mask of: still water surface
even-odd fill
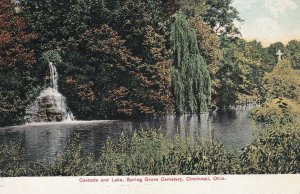
[[[120,120],[106,121],[78,121],[67,123],[51,123],[17,126],[0,128],[0,143],[6,143],[11,141],[16,142],[20,142],[29,157],[28,160],[34,161],[41,160],[53,161],[56,153],[62,151],[69,137],[72,137],[75,133],[80,133],[80,141],[83,145],[84,152],[93,152],[97,158],[108,136],[115,138],[119,137],[122,132],[129,134],[137,129],[144,128],[156,128],[173,138],[177,133],[182,137],[191,137],[192,139],[201,138],[207,140],[213,139],[218,141],[226,147],[228,151],[238,154],[241,152],[241,149],[252,142],[254,138],[253,134],[252,123],[249,119],[249,112],[255,105],[247,106],[239,106],[232,110],[220,113],[216,112],[210,114],[194,115],[186,115],[178,116],[170,115],[163,118],[124,121]]]

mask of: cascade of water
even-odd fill
[[[56,68],[51,61],[50,63],[49,61],[50,78],[50,87],[52,88],[56,91],[58,91],[58,74]]]
[[[42,91],[35,101],[27,107],[26,112],[25,120],[29,123],[40,122],[52,122],[67,121],[71,121],[75,119],[72,113],[69,109],[66,104],[66,99],[58,90],[58,75],[57,70],[55,66],[52,62],[49,62],[50,82],[48,87]]]

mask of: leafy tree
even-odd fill
[[[294,40],[293,40],[289,42],[286,47],[289,52],[291,56],[291,58],[293,65],[294,68],[299,69],[300,67],[300,41]]]
[[[32,72],[34,67],[32,65],[35,61],[35,55],[34,50],[29,45],[38,37],[34,34],[26,32],[27,28],[24,18],[19,15],[15,12],[14,5],[8,0],[4,0],[0,2],[0,80],[0,126],[4,125],[19,124],[22,120],[26,105],[31,97],[30,93],[33,89],[33,82],[36,80]]]
[[[203,56],[208,65],[210,75],[211,79],[211,90],[212,96],[216,96],[217,92],[217,88],[219,83],[219,81],[216,76],[217,73],[219,69],[219,64],[222,58],[222,53],[220,49],[220,45],[221,43],[219,37],[212,31],[211,27],[202,20],[200,19],[193,18],[191,19],[190,20],[191,24],[195,29],[197,34],[198,44],[198,45],[200,52]]]
[[[157,13],[161,13],[161,11],[153,1],[145,1],[141,0],[137,1],[127,0],[119,10],[115,10],[116,17],[112,23],[112,28],[117,31],[121,38],[125,40],[125,47],[130,50],[133,56],[139,57],[141,61],[139,67],[139,71],[141,72],[151,81],[150,88],[157,97],[156,98],[164,99],[163,107],[167,106],[169,110],[172,99],[170,89],[171,81],[171,57],[169,52],[167,39],[168,37],[165,27],[166,28],[165,24],[160,24],[159,19],[157,19]]]
[[[194,113],[207,111],[210,104],[211,92],[210,90],[211,88],[210,78],[207,66],[203,58],[200,53],[197,40],[197,35],[195,31],[188,22],[186,16],[179,12],[175,17],[175,21],[172,25],[171,38],[172,43],[174,52],[174,60],[172,76],[173,85],[175,100],[175,106],[176,112],[182,113],[186,112],[190,112]]]
[[[216,76],[218,80],[218,84],[216,89],[217,91],[215,95],[214,97],[213,95],[214,102],[217,106],[221,108],[233,105],[237,102],[238,98],[238,93],[240,89],[240,87],[243,81],[241,68],[239,63],[236,59],[236,51],[237,47],[234,43],[230,43],[230,45],[226,45],[229,47],[222,49],[223,54],[223,58],[219,66],[219,68],[216,74]]]
[[[265,65],[264,70],[270,72],[274,68],[278,61],[277,56],[276,54],[278,50],[282,50],[280,51],[284,54],[283,58],[287,58],[289,57],[289,53],[287,49],[285,48],[284,44],[280,42],[278,42],[271,44],[269,47],[265,48],[264,56],[263,61],[263,62]]]
[[[200,50],[200,54],[201,52],[209,65],[217,65],[221,59],[222,57],[221,50],[220,52],[220,47],[221,43],[219,38],[218,35],[213,32],[211,27],[201,19],[192,18],[190,21],[191,24],[196,31],[197,34],[198,46]]]
[[[269,98],[276,98],[283,97],[299,101],[300,87],[300,82],[299,73],[297,70],[293,70],[291,61],[285,59],[285,60],[280,61],[274,68],[272,72],[266,74],[265,79],[265,85],[267,93]]]
[[[234,42],[224,39],[222,45],[223,58],[216,73],[217,86],[216,84],[216,92],[213,97],[216,104],[220,107],[233,105],[237,103],[244,103],[251,102],[257,100],[264,95],[263,79],[264,73],[262,60],[263,56],[263,49],[261,43],[256,41],[252,41],[248,42],[242,39],[238,39]]]
[[[27,27],[24,18],[20,16],[15,13],[15,8],[13,4],[11,4],[9,0],[4,0],[0,2],[1,17],[0,18],[0,30],[1,34],[0,41],[0,48],[1,52],[0,63],[1,66],[11,66],[16,64],[21,61],[32,65],[35,61],[34,54],[33,50],[31,50],[26,46],[33,40],[37,38],[36,34],[27,33],[26,30]]]
[[[214,30],[217,33],[223,35],[235,35],[239,34],[239,30],[238,29],[234,24],[235,21],[241,21],[243,20],[239,17],[237,9],[232,6],[232,0],[206,0],[206,5],[207,3],[208,8],[205,15],[203,15],[204,21],[210,24],[210,25]]]
[[[21,5],[26,16],[27,22],[33,32],[37,33],[40,37],[40,45],[44,50],[55,49],[59,46],[64,46],[68,42],[78,38],[78,36],[86,31],[92,17],[91,13],[93,13],[91,9],[93,5],[94,6],[101,6],[101,4],[95,4],[99,1],[89,0],[86,1],[76,0],[63,1],[55,0],[48,1],[44,0],[40,0],[32,1],[22,0]],[[101,10],[104,11],[100,7],[97,15],[101,15]]]
[[[237,9],[232,6],[232,0],[166,0],[162,6],[165,7],[164,12],[169,13],[168,15],[174,15],[178,10],[182,12],[190,18],[202,19],[206,23],[210,25],[214,32],[220,35],[225,35],[234,36],[239,34],[239,30],[234,24],[235,21],[243,21],[239,16]]]
[[[265,96],[265,92],[263,84],[264,71],[263,67],[264,65],[262,60],[263,58],[263,48],[261,43],[255,40],[248,42],[242,41],[243,43],[241,48],[239,48],[239,49],[242,54],[241,56],[242,56],[241,60],[243,61],[243,72],[245,73],[244,84],[243,82],[244,88],[244,94],[248,95],[249,96],[256,97],[256,99],[260,97],[264,97]]]
[[[152,114],[158,114],[165,111],[168,103],[168,96],[166,97],[162,94],[163,90],[158,86],[154,78],[145,73],[143,65],[138,57],[133,56],[131,52],[125,47],[125,41],[119,36],[117,32],[107,25],[104,25],[99,28],[92,29],[81,35],[76,48],[68,51],[67,56],[74,56],[68,59],[73,65],[69,63],[61,67],[66,69],[64,77],[65,93],[70,102],[71,110],[73,106],[77,117],[92,118],[102,118],[106,116],[116,117],[123,116],[140,116]],[[78,54],[82,54],[77,60]]]

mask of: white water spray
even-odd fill
[[[26,114],[25,119],[27,123],[46,122],[72,121],[74,120],[74,116],[67,106],[65,97],[60,93],[58,91],[58,75],[57,70],[55,66],[52,62],[49,62],[50,78],[50,82],[48,87],[42,91],[35,101],[26,109]]]

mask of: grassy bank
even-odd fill
[[[99,159],[95,159],[92,154],[83,154],[82,146],[79,142],[78,137],[71,138],[66,146],[66,152],[63,154],[58,154],[54,163],[38,162],[33,162],[25,165],[21,162],[25,160],[26,155],[19,144],[5,144],[1,145],[0,159],[0,176],[58,176],[125,175],[180,175],[189,174],[193,175],[200,174],[255,174],[300,173],[300,138],[299,121],[284,125],[268,125],[259,130],[256,140],[250,145],[244,148],[242,154],[239,156],[230,155],[221,144],[213,141],[209,141],[205,142],[200,140],[192,142],[189,138],[184,139],[179,137],[172,139],[163,134],[150,129],[134,132],[131,138],[123,134],[118,140],[108,139],[102,151]]]

